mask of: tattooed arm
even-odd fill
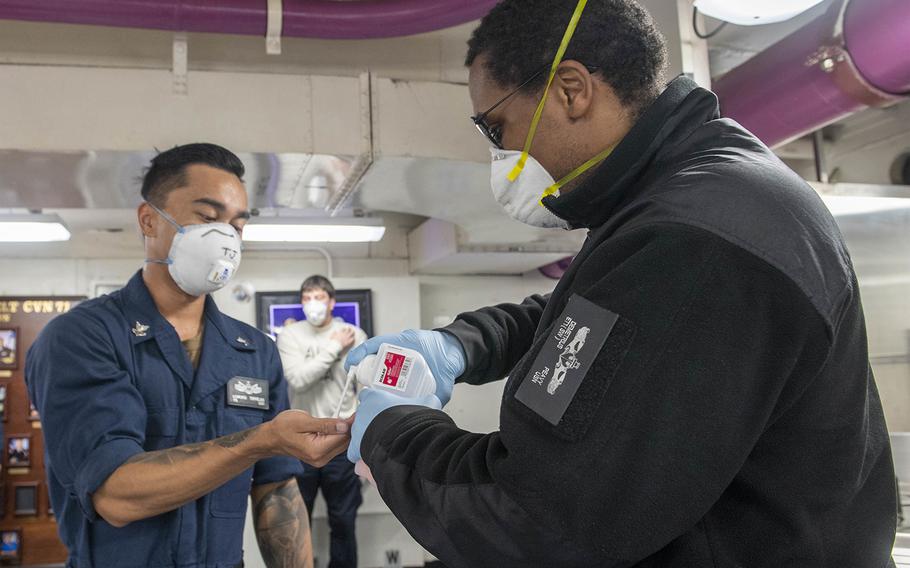
[[[313,564],[311,534],[306,506],[295,479],[291,479],[286,481],[254,487],[251,494],[253,505],[253,518],[258,544],[267,568],[312,568]]]
[[[97,513],[113,526],[122,527],[132,522],[152,517],[175,509],[212,491],[250,467],[258,461],[276,455],[291,455],[315,466],[322,466],[346,448],[350,437],[345,434],[349,427],[348,422],[326,419],[316,419],[301,411],[284,411],[273,420],[254,428],[205,442],[138,454],[116,469],[92,496],[92,501]]]

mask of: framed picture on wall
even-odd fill
[[[8,388],[8,383],[2,382],[0,385],[0,420],[7,421],[6,405]]]
[[[274,338],[278,336],[284,326],[306,319],[300,301],[300,291],[287,291],[285,292],[259,292],[255,293],[257,312],[257,326],[260,330]],[[366,288],[358,290],[336,290],[336,305],[332,313],[333,317],[340,318],[350,324],[361,328],[368,336],[373,337],[372,292]]]
[[[13,513],[17,516],[33,516],[37,515],[38,493],[39,482],[22,482],[13,484],[14,502],[15,508]]]
[[[3,560],[5,564],[18,564],[22,556],[22,533],[21,529],[14,529],[10,530],[4,530],[0,531],[0,560]]]
[[[0,329],[0,370],[13,370],[18,369],[19,363],[19,337],[18,328],[4,327]]]
[[[31,463],[31,436],[25,435],[19,436],[10,436],[7,438],[6,451],[6,459],[8,467],[28,467]]]

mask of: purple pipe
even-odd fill
[[[561,279],[573,261],[574,257],[570,256],[540,267],[538,269],[541,274],[549,278],[557,280]]]
[[[267,10],[265,0],[0,0],[0,19],[98,25],[194,32],[206,32],[264,36],[266,32]],[[372,0],[350,1],[316,0],[284,0],[283,36],[331,39],[366,39],[402,36],[428,32],[461,24],[483,17],[498,0]]]
[[[807,64],[823,47],[835,47],[841,44],[833,37],[844,1],[835,0],[826,12],[802,28],[716,80],[713,88],[720,98],[722,114],[737,121],[771,146],[794,139],[864,108],[870,104],[869,88],[885,97],[881,103],[897,99],[886,95],[904,95],[910,93],[910,0],[850,0],[844,14],[844,34],[842,45],[851,56],[857,74],[849,74],[849,58],[836,64],[836,71],[826,72],[819,63]],[[856,86],[864,82],[867,88],[859,94]]]
[[[906,0],[851,0],[846,9],[844,28],[845,44],[858,68],[869,81],[882,90],[895,94],[903,94],[910,93],[910,3]]]

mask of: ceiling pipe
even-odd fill
[[[574,256],[570,256],[540,267],[537,269],[542,275],[548,278],[558,280],[565,274],[574,258]]]
[[[41,0],[0,0],[0,19],[126,27],[191,32],[204,32],[266,36],[268,17],[267,1],[262,0]],[[497,0],[366,0],[341,2],[333,0],[283,0],[282,36],[330,39],[371,39],[403,36],[429,32],[462,24],[482,17],[496,4]]]
[[[720,100],[722,114],[737,121],[771,147],[802,136],[864,108],[888,106],[910,95],[910,0],[833,0],[826,12],[805,26],[713,82],[713,88]]]

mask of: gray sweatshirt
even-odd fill
[[[346,378],[343,364],[348,351],[330,337],[332,333],[349,325],[339,318],[335,318],[328,327],[318,328],[306,321],[298,322],[285,327],[278,337],[277,344],[288,385],[291,407],[305,411],[316,417],[324,418],[331,417],[341,397]],[[356,406],[356,381],[352,381],[345,396],[340,416],[345,419],[354,413]],[[367,339],[365,332],[355,327],[355,347]]]

